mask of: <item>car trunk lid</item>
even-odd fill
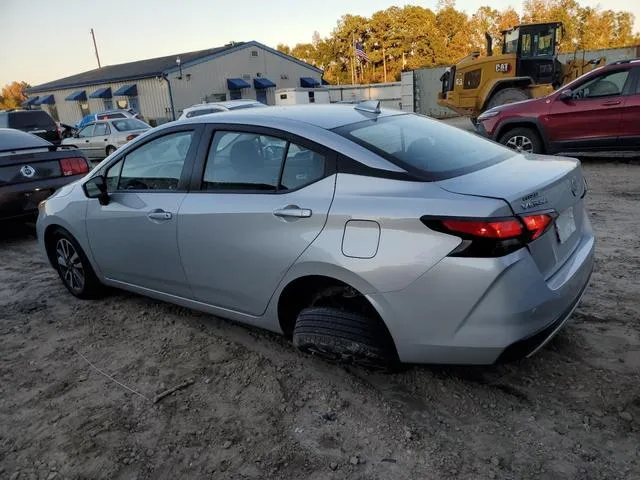
[[[437,182],[440,187],[450,192],[468,195],[500,199],[507,202],[516,216],[521,217],[539,213],[551,213],[554,218],[552,227],[544,234],[527,245],[542,274],[548,279],[569,257],[579,242],[583,227],[585,182],[579,160],[554,157],[514,155],[510,158],[493,166],[465,175]]]
[[[8,152],[0,153],[0,187],[8,185],[12,185],[39,181],[64,176],[60,161],[65,159],[78,158],[82,159],[86,161],[83,154],[75,149],[70,149],[51,151],[46,147],[24,151]]]

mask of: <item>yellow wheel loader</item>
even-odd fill
[[[472,121],[482,112],[496,106],[546,95],[583,74],[606,63],[606,58],[587,61],[583,58],[578,60],[575,53],[573,59],[564,64],[557,59],[557,47],[564,30],[561,22],[520,25],[502,32],[502,54],[493,56],[492,45],[492,38],[486,33],[488,56],[481,57],[479,52],[474,52],[447,70],[440,79],[442,83],[442,90],[439,94],[438,104],[449,108],[462,115],[471,117]]]

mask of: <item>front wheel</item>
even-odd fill
[[[53,242],[53,255],[55,259],[55,266],[62,281],[66,288],[75,296],[82,299],[89,299],[98,297],[102,290],[102,286],[96,276],[90,263],[85,254],[77,242],[70,234],[63,230],[59,230],[55,234]]]
[[[538,134],[533,129],[525,127],[519,127],[510,130],[500,137],[499,142],[504,145],[512,149],[522,153],[531,153],[536,154],[543,153],[542,143]]]

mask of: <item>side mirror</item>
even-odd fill
[[[109,196],[107,190],[106,180],[103,175],[99,175],[92,178],[83,185],[83,189],[85,193],[88,198],[97,198],[101,205],[108,205],[109,201]]]
[[[565,102],[569,100],[573,99],[573,93],[570,89],[566,89],[566,90],[561,91],[557,98],[560,100]]]

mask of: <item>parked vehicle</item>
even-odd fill
[[[28,217],[36,217],[38,203],[45,199],[57,189],[85,175],[89,170],[89,164],[82,152],[57,146],[37,136],[14,129],[0,128],[0,220]]]
[[[264,107],[265,105],[258,101],[247,99],[241,99],[239,100],[233,100],[221,102],[214,102],[195,105],[184,109],[179,119],[180,120],[208,114],[240,109],[260,107]]]
[[[584,205],[586,187],[580,163],[571,159],[535,161],[476,135],[419,115],[393,110],[380,110],[376,102],[356,105],[327,105],[263,108],[205,116],[163,125],[123,147],[87,177],[43,203],[36,227],[41,247],[71,293],[81,298],[93,298],[102,285],[117,287],[289,335],[297,348],[336,360],[375,365],[401,362],[487,364],[533,354],[565,324],[586,288],[593,267],[594,237]]]
[[[90,124],[79,130],[72,138],[65,138],[62,142],[63,145],[73,146],[83,151],[86,156],[91,159],[102,159],[116,151],[116,149],[124,145],[128,142],[151,128],[149,125],[137,119],[131,118],[117,119],[100,121]]]
[[[75,126],[78,130],[82,128],[90,123],[101,120],[113,119],[136,118],[143,121],[143,117],[132,109],[118,109],[116,110],[109,110],[97,113],[87,115],[80,120]]]
[[[34,134],[54,144],[58,144],[61,139],[60,132],[53,118],[46,112],[42,110],[14,110],[10,111],[0,111],[0,128],[11,128]]]
[[[476,128],[479,133],[514,149],[529,153],[549,153],[598,150],[640,150],[640,59],[616,62],[588,73],[546,97],[497,107],[487,111],[478,117]]]
[[[330,103],[329,89],[325,88],[310,88],[297,87],[293,88],[285,88],[276,90],[275,95],[276,105],[294,105],[317,104],[326,104]]]

